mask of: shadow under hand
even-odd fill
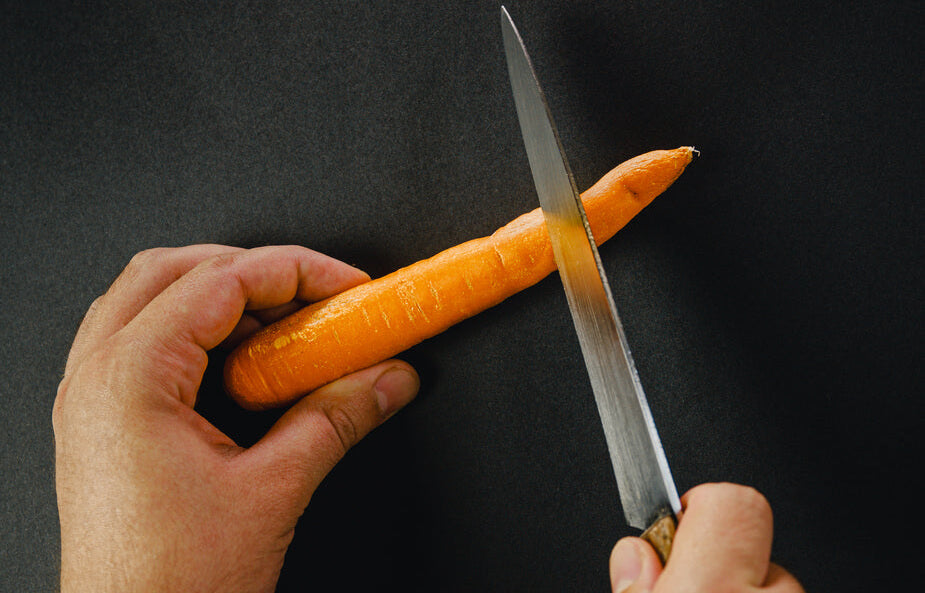
[[[251,411],[243,409],[227,395],[223,386],[223,369],[228,353],[217,349],[209,352],[209,362],[200,388],[195,410],[207,420],[242,447],[250,447],[262,438],[285,411],[285,408],[262,411]]]

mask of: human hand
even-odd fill
[[[63,592],[206,591],[268,592],[274,589],[297,521],[323,478],[352,445],[413,398],[420,384],[415,371],[403,361],[387,361],[324,386],[291,407],[256,445],[244,450],[193,410],[209,351],[230,336],[240,338],[260,326],[260,321],[292,311],[292,300],[316,301],[369,279],[363,272],[328,257],[299,247],[272,247],[247,250],[211,245],[147,251],[135,257],[106,294],[94,302],[77,333],[55,401],[53,415],[56,449],[56,480],[61,533],[61,588]]]
[[[654,549],[642,539],[631,537],[623,538],[616,544],[610,559],[611,583],[614,593],[706,593],[720,591],[734,592],[803,593],[803,589],[794,577],[784,569],[770,561],[773,527],[771,509],[766,499],[754,489],[732,484],[704,484],[691,489],[682,499],[683,515],[679,522],[669,559],[664,570]]]

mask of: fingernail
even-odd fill
[[[634,542],[629,540],[621,540],[616,545],[613,553],[612,568],[612,581],[614,584],[614,593],[621,593],[627,589],[639,578],[642,568],[642,557]]]
[[[393,367],[379,376],[374,385],[380,410],[385,417],[392,415],[412,400],[418,391],[419,381],[416,375],[402,368]]]

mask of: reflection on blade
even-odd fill
[[[586,217],[547,105],[520,37],[506,10],[502,7],[502,29],[513,93],[534,180],[550,234],[555,258],[566,293],[609,449],[627,522],[634,527],[645,529],[659,516],[669,511],[680,512],[680,503],[660,441],[622,329]]]

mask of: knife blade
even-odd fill
[[[551,240],[555,259],[565,291],[600,417],[617,482],[621,503],[627,523],[644,531],[643,537],[652,543],[664,563],[670,552],[680,501],[613,299],[585,213],[546,100],[523,42],[507,10],[502,6],[502,33],[509,74],[519,121],[532,174]]]

